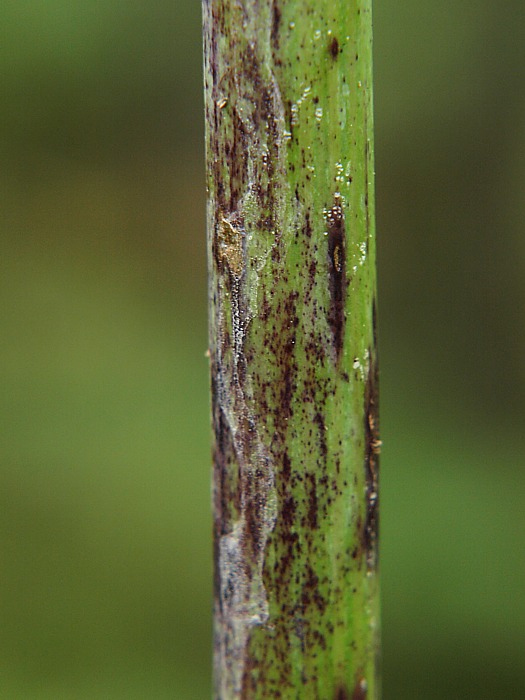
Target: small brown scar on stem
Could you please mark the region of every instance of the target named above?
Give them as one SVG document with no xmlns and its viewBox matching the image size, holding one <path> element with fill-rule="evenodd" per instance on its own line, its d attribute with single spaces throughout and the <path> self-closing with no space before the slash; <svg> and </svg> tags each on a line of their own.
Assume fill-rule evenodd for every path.
<svg viewBox="0 0 525 700">
<path fill-rule="evenodd" d="M 340 48 L 339 43 L 337 37 L 334 36 L 330 42 L 329 47 L 329 52 L 333 60 L 337 59 L 340 52 Z"/>
<path fill-rule="evenodd" d="M 334 700 L 351 700 L 350 695 L 348 689 L 344 686 L 341 685 L 337 687 L 334 697 Z"/>
<path fill-rule="evenodd" d="M 367 683 L 365 679 L 361 677 L 357 682 L 351 695 L 346 685 L 339 685 L 336 690 L 334 697 L 334 700 L 366 700 L 367 696 Z"/>
<path fill-rule="evenodd" d="M 345 226 L 341 195 L 337 192 L 334 196 L 334 205 L 326 212 L 326 217 L 328 241 L 328 261 L 330 300 L 329 323 L 331 330 L 337 363 L 342 353 L 345 322 L 345 305 L 347 284 L 346 273 Z"/>
<path fill-rule="evenodd" d="M 360 679 L 356 684 L 351 695 L 347 685 L 339 685 L 336 689 L 334 697 L 334 700 L 366 700 L 367 696 L 367 684 L 365 679 Z"/>
<path fill-rule="evenodd" d="M 372 360 L 368 378 L 365 388 L 365 397 L 364 408 L 365 418 L 364 422 L 365 438 L 365 472 L 366 494 L 366 517 L 363 530 L 363 543 L 366 553 L 367 566 L 369 570 L 374 569 L 377 563 L 377 556 L 379 513 L 379 456 L 382 443 L 379 436 L 378 391 L 378 375 L 377 358 L 370 352 Z"/>
<path fill-rule="evenodd" d="M 366 700 L 367 696 L 367 684 L 365 679 L 360 679 L 356 684 L 353 692 L 351 700 Z"/>
<path fill-rule="evenodd" d="M 282 15 L 281 10 L 276 1 L 277 0 L 273 0 L 272 15 L 272 21 L 271 38 L 273 43 L 275 47 L 278 47 L 279 34 L 281 22 Z"/>
</svg>

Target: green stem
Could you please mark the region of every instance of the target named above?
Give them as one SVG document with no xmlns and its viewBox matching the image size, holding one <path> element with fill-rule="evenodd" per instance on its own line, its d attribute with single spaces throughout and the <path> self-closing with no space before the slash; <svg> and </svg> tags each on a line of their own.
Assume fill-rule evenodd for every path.
<svg viewBox="0 0 525 700">
<path fill-rule="evenodd" d="M 210 306 L 210 346 L 214 435 L 215 619 L 215 699 L 226 700 L 274 698 L 323 700 L 378 699 L 379 614 L 377 566 L 378 466 L 377 375 L 375 328 L 375 245 L 373 171 L 371 0 L 203 0 L 204 28 Z"/>
</svg>

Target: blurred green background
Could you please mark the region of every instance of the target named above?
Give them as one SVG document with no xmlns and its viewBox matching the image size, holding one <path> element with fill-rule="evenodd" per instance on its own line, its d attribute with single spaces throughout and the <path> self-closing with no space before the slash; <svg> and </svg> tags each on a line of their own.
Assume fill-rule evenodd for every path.
<svg viewBox="0 0 525 700">
<path fill-rule="evenodd" d="M 150 699 L 201 700 L 210 694 L 211 595 L 208 401 L 200 4 L 195 0 L 149 1 L 3 0 L 0 11 L 1 136 L 1 287 L 0 638 L 0 697 L 8 699 Z M 380 345 L 382 378 L 382 556 L 385 699 L 525 698 L 525 482 L 524 459 L 525 327 L 525 105 L 524 2 L 375 0 L 375 28 L 377 216 L 380 252 Z"/>
</svg>

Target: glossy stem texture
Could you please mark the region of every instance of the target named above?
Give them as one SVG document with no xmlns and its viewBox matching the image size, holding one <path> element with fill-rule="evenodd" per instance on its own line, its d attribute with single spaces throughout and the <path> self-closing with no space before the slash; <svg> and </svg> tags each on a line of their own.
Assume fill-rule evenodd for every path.
<svg viewBox="0 0 525 700">
<path fill-rule="evenodd" d="M 211 382 L 214 437 L 214 540 L 215 544 L 214 699 L 351 700 L 379 698 L 378 505 L 378 407 L 377 392 L 375 231 L 374 223 L 371 0 L 203 0 L 207 172 Z"/>
</svg>

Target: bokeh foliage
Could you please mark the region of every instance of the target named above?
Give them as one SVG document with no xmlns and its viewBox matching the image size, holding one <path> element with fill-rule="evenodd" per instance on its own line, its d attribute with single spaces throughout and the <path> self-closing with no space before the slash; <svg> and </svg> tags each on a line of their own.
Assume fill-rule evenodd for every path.
<svg viewBox="0 0 525 700">
<path fill-rule="evenodd" d="M 0 696 L 19 699 L 169 698 L 197 700 L 208 696 L 210 686 L 211 572 L 204 212 L 200 3 L 184 0 L 134 4 L 111 0 L 102 3 L 16 0 L 0 7 L 1 133 L 1 287 L 2 291 L 0 500 L 2 569 L 0 580 Z M 375 2 L 376 148 L 382 379 L 382 560 L 385 698 L 522 698 L 525 693 L 523 657 L 525 614 L 523 399 L 525 386 L 524 331 L 525 106 L 522 37 L 524 3 L 454 2 Z"/>
</svg>

